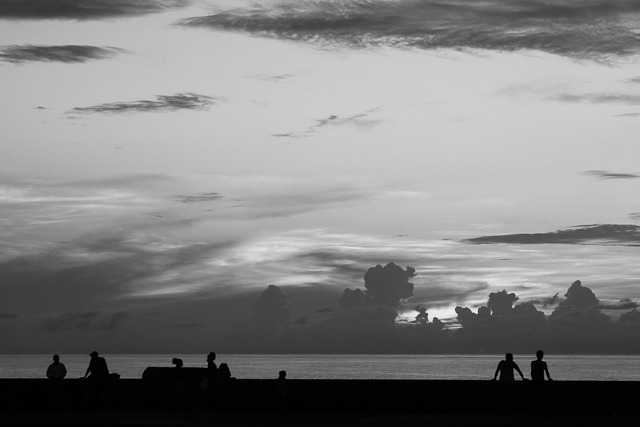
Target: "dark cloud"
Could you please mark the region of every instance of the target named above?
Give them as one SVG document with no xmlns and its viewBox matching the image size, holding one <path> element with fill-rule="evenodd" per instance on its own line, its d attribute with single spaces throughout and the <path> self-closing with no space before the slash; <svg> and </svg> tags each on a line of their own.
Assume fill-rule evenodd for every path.
<svg viewBox="0 0 640 427">
<path fill-rule="evenodd" d="M 369 269 L 364 276 L 366 292 L 367 302 L 373 304 L 380 304 L 394 306 L 398 306 L 401 301 L 409 299 L 413 296 L 414 285 L 408 280 L 416 276 L 415 269 L 411 267 L 404 269 L 392 262 L 384 266 L 378 265 Z"/>
<path fill-rule="evenodd" d="M 590 58 L 602 60 L 611 56 L 628 56 L 638 52 L 640 43 L 632 23 L 640 12 L 640 4 L 632 0 L 586 0 L 582 1 L 562 0 L 539 1 L 535 0 L 489 0 L 479 3 L 474 0 L 459 0 L 454 2 L 438 0 L 410 0 L 399 2 L 354 0 L 341 2 L 321 1 L 289 1 L 276 3 L 254 4 L 250 7 L 220 10 L 210 15 L 191 18 L 181 21 L 182 25 L 229 31 L 240 31 L 262 36 L 308 42 L 328 46 L 359 48 L 388 46 L 403 48 L 438 49 L 486 49 L 504 51 L 537 50 L 575 58 Z"/>
<path fill-rule="evenodd" d="M 125 311 L 120 311 L 112 315 L 107 319 L 103 319 L 97 322 L 93 329 L 102 330 L 114 330 L 118 328 L 123 321 L 129 317 L 129 313 Z"/>
<path fill-rule="evenodd" d="M 255 75 L 247 76 L 247 78 L 250 78 L 263 81 L 274 82 L 281 82 L 285 80 L 287 80 L 293 77 L 293 75 L 289 74 L 282 74 L 280 75 Z"/>
<path fill-rule="evenodd" d="M 155 101 L 147 100 L 108 103 L 87 107 L 75 107 L 67 113 L 76 113 L 91 114 L 95 113 L 108 114 L 113 114 L 135 112 L 156 112 L 186 110 L 206 110 L 211 106 L 224 100 L 218 98 L 192 93 L 181 93 L 173 95 L 157 95 Z"/>
<path fill-rule="evenodd" d="M 636 246 L 640 245 L 640 226 L 627 224 L 601 224 L 597 225 L 591 225 L 577 226 L 571 229 L 561 230 L 545 233 L 517 234 L 494 236 L 486 236 L 464 240 L 468 243 L 481 244 L 493 244 L 497 243 L 518 244 L 594 244 L 617 245 Z"/>
<path fill-rule="evenodd" d="M 93 311 L 91 312 L 87 312 L 65 313 L 60 315 L 56 318 L 52 318 L 46 319 L 40 327 L 39 330 L 44 331 L 54 332 L 81 329 L 87 329 L 92 320 L 93 320 L 99 315 L 100 311 Z"/>
<path fill-rule="evenodd" d="M 368 116 L 380 110 L 379 108 L 374 108 L 361 113 L 350 116 L 343 117 L 335 115 L 331 115 L 326 118 L 316 120 L 317 124 L 310 127 L 306 130 L 301 132 L 291 132 L 274 134 L 271 136 L 280 137 L 301 138 L 310 136 L 324 128 L 332 126 L 341 126 L 351 124 L 361 127 L 368 128 L 372 127 L 380 123 L 380 120 L 367 119 Z"/>
<path fill-rule="evenodd" d="M 622 310 L 635 309 L 639 307 L 638 303 L 629 298 L 625 298 L 614 304 L 605 304 L 601 303 L 595 306 L 595 308 L 599 309 L 618 310 Z"/>
<path fill-rule="evenodd" d="M 628 215 L 629 219 L 633 220 L 634 221 L 640 221 L 640 212 L 634 212 L 636 213 L 631 213 Z"/>
<path fill-rule="evenodd" d="M 336 311 L 332 308 L 330 307 L 325 307 L 314 311 L 317 313 L 330 313 Z"/>
<path fill-rule="evenodd" d="M 354 290 L 348 288 L 344 290 L 344 291 L 338 303 L 339 307 L 348 308 L 359 307 L 365 305 L 366 299 L 365 293 L 360 289 L 358 288 Z"/>
<path fill-rule="evenodd" d="M 589 170 L 591 171 L 586 171 L 581 174 L 592 176 L 601 179 L 635 179 L 640 178 L 640 175 L 632 173 L 619 173 L 602 170 Z"/>
<path fill-rule="evenodd" d="M 583 286 L 580 280 L 576 280 L 572 284 L 565 295 L 566 299 L 560 303 L 554 312 L 563 309 L 567 307 L 571 307 L 577 310 L 585 310 L 592 307 L 596 307 L 599 303 L 599 302 L 592 290 L 587 287 Z"/>
<path fill-rule="evenodd" d="M 11 45 L 9 46 L 0 46 L 0 61 L 16 63 L 33 62 L 37 61 L 44 62 L 81 63 L 91 60 L 95 60 L 109 58 L 121 53 L 128 51 L 113 47 L 102 47 L 82 45 L 68 45 L 54 46 L 32 45 Z"/>
<path fill-rule="evenodd" d="M 194 195 L 178 195 L 174 196 L 174 199 L 182 203 L 190 203 L 207 202 L 214 201 L 218 200 L 223 197 L 223 196 L 218 193 L 214 192 L 210 192 L 208 193 L 202 193 Z"/>
<path fill-rule="evenodd" d="M 177 327 L 182 328 L 200 328 L 204 327 L 204 324 L 195 322 L 191 322 L 193 323 L 181 323 L 177 325 Z"/>
<path fill-rule="evenodd" d="M 46 19 L 62 19 L 85 20 L 106 19 L 120 17 L 135 16 L 164 11 L 168 9 L 186 6 L 190 2 L 186 0 L 0 0 L 0 19 L 29 19 L 33 20 Z"/>
<path fill-rule="evenodd" d="M 513 307 L 513 305 L 519 298 L 513 293 L 507 293 L 505 289 L 503 291 L 491 293 L 490 292 L 487 307 L 496 315 L 509 315 Z"/>
<path fill-rule="evenodd" d="M 8 312 L 0 312 L 0 319 L 14 319 L 19 317 L 17 314 Z"/>
<path fill-rule="evenodd" d="M 267 289 L 263 291 L 260 297 L 254 304 L 252 308 L 251 319 L 252 323 L 263 325 L 278 325 L 283 324 L 289 321 L 293 313 L 291 308 L 288 303 L 287 298 L 277 286 L 273 285 L 269 285 Z"/>
<path fill-rule="evenodd" d="M 617 93 L 592 93 L 588 94 L 562 94 L 549 98 L 552 100 L 570 103 L 585 103 L 608 104 L 640 105 L 640 95 Z"/>
</svg>

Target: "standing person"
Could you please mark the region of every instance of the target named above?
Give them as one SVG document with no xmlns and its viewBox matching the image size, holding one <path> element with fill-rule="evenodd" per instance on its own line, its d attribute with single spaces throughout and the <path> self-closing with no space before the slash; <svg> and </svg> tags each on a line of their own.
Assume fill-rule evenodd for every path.
<svg viewBox="0 0 640 427">
<path fill-rule="evenodd" d="M 96 350 L 89 354 L 91 358 L 90 363 L 85 374 L 84 378 L 87 378 L 89 375 L 89 379 L 107 379 L 109 375 L 109 372 L 106 361 L 103 357 L 99 357 L 99 354 Z"/>
<path fill-rule="evenodd" d="M 495 372 L 493 380 L 495 380 L 500 372 L 500 381 L 515 381 L 514 374 L 514 370 L 516 370 L 524 381 L 525 379 L 520 369 L 517 364 L 513 360 L 513 356 L 510 352 L 505 355 L 505 360 L 500 361 Z"/>
<path fill-rule="evenodd" d="M 536 353 L 537 360 L 531 361 L 531 376 L 533 381 L 544 381 L 544 374 L 546 373 L 547 378 L 549 381 L 553 381 L 550 375 L 548 370 L 547 363 L 542 360 L 544 356 L 544 352 L 542 350 L 538 350 Z"/>
</svg>

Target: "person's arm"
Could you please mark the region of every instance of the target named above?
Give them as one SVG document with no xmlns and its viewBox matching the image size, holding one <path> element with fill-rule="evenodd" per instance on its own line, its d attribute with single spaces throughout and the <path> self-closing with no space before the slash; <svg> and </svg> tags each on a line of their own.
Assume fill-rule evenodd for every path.
<svg viewBox="0 0 640 427">
<path fill-rule="evenodd" d="M 61 364 L 62 366 L 62 374 L 61 379 L 65 377 L 66 377 L 67 371 L 65 366 L 63 365 L 65 364 Z"/>
<path fill-rule="evenodd" d="M 521 376 L 522 380 L 526 380 L 523 374 L 517 364 L 514 362 L 513 364 L 515 369 L 519 374 Z"/>
<path fill-rule="evenodd" d="M 498 366 L 497 366 L 494 376 L 495 377 L 491 380 L 496 380 L 497 377 L 499 372 L 500 372 L 501 368 L 502 362 L 499 362 Z"/>
<path fill-rule="evenodd" d="M 86 378 L 92 370 L 92 363 L 90 363 L 83 378 Z"/>
<path fill-rule="evenodd" d="M 544 370 L 546 374 L 547 378 L 549 381 L 553 381 L 553 380 L 550 376 L 547 365 L 545 362 L 544 366 Z"/>
<path fill-rule="evenodd" d="M 49 378 L 51 378 L 51 364 L 47 369 L 46 373 L 46 377 Z"/>
</svg>

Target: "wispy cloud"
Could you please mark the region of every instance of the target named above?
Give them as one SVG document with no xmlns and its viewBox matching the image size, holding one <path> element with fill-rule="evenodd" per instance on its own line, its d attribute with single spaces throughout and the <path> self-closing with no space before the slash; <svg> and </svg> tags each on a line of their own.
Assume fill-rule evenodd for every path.
<svg viewBox="0 0 640 427">
<path fill-rule="evenodd" d="M 173 95 L 157 95 L 155 101 L 149 100 L 144 100 L 125 102 L 119 102 L 107 103 L 86 107 L 76 107 L 66 113 L 72 113 L 95 114 L 113 114 L 137 112 L 160 112 L 184 110 L 206 110 L 211 106 L 223 101 L 225 101 L 221 98 L 213 97 L 192 93 L 181 93 Z"/>
<path fill-rule="evenodd" d="M 301 138 L 310 136 L 324 128 L 336 126 L 350 125 L 349 124 L 365 128 L 369 128 L 381 123 L 381 120 L 368 119 L 367 117 L 376 112 L 380 111 L 380 108 L 374 108 L 361 113 L 344 117 L 343 116 L 331 115 L 326 118 L 315 120 L 318 123 L 301 132 L 291 132 L 274 134 L 273 136 L 278 137 Z"/>
<path fill-rule="evenodd" d="M 223 196 L 218 193 L 214 192 L 207 193 L 203 193 L 194 195 L 178 195 L 174 196 L 175 200 L 182 203 L 191 203 L 206 202 L 215 201 L 221 199 Z"/>
<path fill-rule="evenodd" d="M 28 62 L 52 62 L 75 63 L 82 63 L 91 60 L 95 60 L 109 58 L 121 53 L 127 52 L 126 50 L 113 47 L 102 47 L 82 45 L 64 45 L 56 46 L 34 45 L 11 45 L 9 46 L 0 46 L 0 61 L 4 61 L 18 64 Z"/>
<path fill-rule="evenodd" d="M 107 19 L 117 17 L 135 16 L 158 12 L 173 8 L 183 7 L 189 4 L 189 0 L 44 0 L 0 0 L 0 19 L 27 20 L 61 19 L 84 20 Z"/>
<path fill-rule="evenodd" d="M 282 74 L 278 75 L 251 75 L 246 77 L 249 78 L 262 81 L 273 82 L 280 82 L 291 79 L 294 76 L 290 74 Z"/>
<path fill-rule="evenodd" d="M 578 226 L 571 229 L 559 230 L 554 232 L 523 234 L 514 234 L 494 236 L 485 236 L 465 240 L 466 242 L 480 244 L 506 243 L 511 244 L 598 244 L 615 245 L 640 246 L 640 226 L 627 224 L 600 224 L 596 225 L 590 225 Z"/>
<path fill-rule="evenodd" d="M 589 170 L 591 171 L 586 171 L 581 174 L 592 176 L 599 179 L 609 180 L 610 179 L 635 179 L 640 178 L 640 175 L 633 173 L 625 173 L 613 172 L 602 170 Z"/>
<path fill-rule="evenodd" d="M 570 103 L 584 103 L 607 104 L 617 104 L 636 105 L 640 105 L 640 95 L 617 93 L 589 93 L 585 94 L 562 94 L 551 97 L 551 100 Z"/>
<path fill-rule="evenodd" d="M 438 49 L 484 49 L 504 51 L 535 50 L 576 58 L 604 59 L 611 56 L 624 56 L 637 53 L 640 48 L 634 22 L 640 12 L 640 4 L 631 0 L 588 0 L 582 1 L 560 0 L 541 1 L 533 0 L 488 0 L 480 3 L 474 0 L 445 1 L 441 0 L 418 0 L 398 1 L 376 0 L 350 0 L 337 2 L 322 0 L 318 1 L 283 1 L 276 3 L 253 4 L 249 7 L 217 10 L 210 15 L 189 18 L 181 21 L 181 25 L 251 33 L 260 36 L 294 40 L 329 46 L 360 48 L 387 46 L 403 48 Z"/>
<path fill-rule="evenodd" d="M 89 312 L 73 312 L 65 313 L 53 318 L 46 319 L 42 324 L 38 330 L 42 331 L 54 332 L 87 329 L 96 330 L 114 330 L 130 315 L 125 311 L 115 313 L 107 318 L 97 319 L 101 311 L 91 311 Z"/>
</svg>

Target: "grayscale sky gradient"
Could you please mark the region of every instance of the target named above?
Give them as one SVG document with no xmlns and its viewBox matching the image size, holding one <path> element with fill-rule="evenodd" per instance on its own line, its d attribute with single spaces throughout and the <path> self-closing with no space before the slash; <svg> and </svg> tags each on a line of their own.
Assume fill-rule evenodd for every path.
<svg viewBox="0 0 640 427">
<path fill-rule="evenodd" d="M 394 263 L 415 268 L 414 289 L 395 323 L 412 322 L 419 304 L 452 329 L 460 327 L 456 306 L 479 309 L 493 292 L 505 290 L 550 316 L 575 279 L 593 291 L 599 300 L 598 310 L 614 320 L 636 308 L 640 292 L 640 67 L 640 2 L 628 0 L 439 0 L 200 1 L 122 0 L 0 0 L 0 346 L 2 353 L 59 352 L 206 352 L 218 349 L 255 351 L 246 332 L 263 291 L 275 284 L 286 298 L 287 310 L 277 331 L 339 327 L 340 298 L 345 288 L 364 288 L 363 276 L 370 267 Z M 245 349 L 227 343 L 249 339 Z"/>
</svg>

